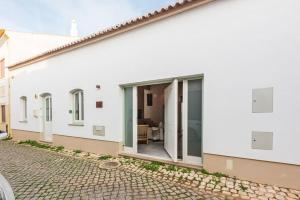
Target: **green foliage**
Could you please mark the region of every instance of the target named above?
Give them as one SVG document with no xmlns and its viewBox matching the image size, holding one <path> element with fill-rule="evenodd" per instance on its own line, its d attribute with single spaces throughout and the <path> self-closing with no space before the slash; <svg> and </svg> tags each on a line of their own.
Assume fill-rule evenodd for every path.
<svg viewBox="0 0 300 200">
<path fill-rule="evenodd" d="M 215 172 L 210 175 L 212 175 L 218 177 L 218 178 L 223 177 L 228 177 L 228 175 L 218 172 Z"/>
<path fill-rule="evenodd" d="M 45 149 L 51 150 L 57 152 L 59 152 L 63 150 L 65 148 L 62 146 L 53 146 L 46 144 L 40 143 L 36 141 L 32 140 L 27 140 L 25 141 L 21 141 L 17 144 L 25 144 L 35 147 Z"/>
<path fill-rule="evenodd" d="M 156 162 L 152 162 L 148 163 L 146 163 L 142 166 L 147 170 L 156 171 L 160 168 L 161 165 Z"/>
<path fill-rule="evenodd" d="M 203 168 L 199 171 L 203 174 L 210 175 L 210 173 L 208 171 Z"/>
<path fill-rule="evenodd" d="M 155 164 L 160 166 L 164 166 L 166 164 L 158 161 L 152 161 L 152 164 Z"/>
<path fill-rule="evenodd" d="M 220 177 L 213 176 L 212 179 L 211 183 L 212 182 L 214 182 L 214 185 L 216 185 L 220 183 Z"/>
<path fill-rule="evenodd" d="M 241 184 L 239 186 L 241 190 L 245 192 L 248 188 L 245 186 Z"/>
<path fill-rule="evenodd" d="M 169 165 L 166 169 L 169 171 L 177 171 L 179 169 L 177 167 L 173 165 Z"/>
<path fill-rule="evenodd" d="M 25 141 L 20 141 L 19 144 L 25 144 L 39 148 L 47 149 L 51 149 L 52 147 L 50 145 L 46 144 L 38 143 L 37 141 L 31 140 L 27 140 Z"/>
<path fill-rule="evenodd" d="M 202 173 L 202 174 L 215 176 L 215 177 L 219 178 L 224 177 L 230 177 L 228 175 L 218 172 L 211 173 L 203 168 L 199 171 Z"/>
<path fill-rule="evenodd" d="M 83 151 L 78 149 L 77 150 L 73 150 L 74 153 L 77 154 L 81 153 Z"/>
<path fill-rule="evenodd" d="M 57 152 L 59 152 L 63 150 L 65 148 L 62 146 L 52 146 L 51 145 L 50 150 Z"/>
<path fill-rule="evenodd" d="M 125 164 L 136 164 L 137 161 L 135 159 L 130 158 L 128 159 L 124 159 L 126 160 L 122 162 Z"/>
<path fill-rule="evenodd" d="M 183 173 L 190 173 L 191 171 L 191 169 L 187 168 L 182 168 L 181 171 Z"/>
<path fill-rule="evenodd" d="M 133 162 L 129 159 L 124 159 L 126 160 L 122 161 L 122 163 L 127 164 L 131 164 Z"/>
<path fill-rule="evenodd" d="M 99 157 L 98 156 L 98 160 L 107 160 L 112 158 L 112 156 L 110 155 L 103 155 Z"/>
<path fill-rule="evenodd" d="M 56 146 L 54 151 L 59 152 L 64 150 L 64 146 Z"/>
<path fill-rule="evenodd" d="M 6 138 L 1 141 L 8 141 L 12 139 L 13 138 L 9 136 L 9 137 Z"/>
</svg>

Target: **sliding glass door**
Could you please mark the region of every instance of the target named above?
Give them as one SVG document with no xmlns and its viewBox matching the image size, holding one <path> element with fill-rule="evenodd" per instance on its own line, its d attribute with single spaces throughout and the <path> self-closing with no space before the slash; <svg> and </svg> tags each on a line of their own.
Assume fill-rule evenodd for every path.
<svg viewBox="0 0 300 200">
<path fill-rule="evenodd" d="M 136 91 L 136 87 L 125 87 L 124 90 L 124 140 L 123 138 L 124 144 L 124 151 L 130 153 L 136 153 L 137 149 L 137 141 L 136 137 L 137 132 L 137 128 L 136 123 L 137 125 L 136 113 L 137 109 L 136 102 Z"/>
<path fill-rule="evenodd" d="M 124 143 L 125 147 L 133 147 L 133 105 L 132 98 L 133 100 L 132 91 L 132 87 L 128 87 L 130 88 L 124 88 L 124 105 L 125 109 L 124 111 L 125 117 L 124 115 L 125 123 L 125 128 Z"/>
<path fill-rule="evenodd" d="M 183 137 L 183 158 L 184 162 L 195 164 L 201 164 L 202 150 L 202 91 L 202 79 L 197 79 L 193 80 L 185 80 L 183 84 L 183 94 L 184 92 L 183 99 L 184 97 L 183 106 L 183 128 L 184 132 Z"/>
</svg>

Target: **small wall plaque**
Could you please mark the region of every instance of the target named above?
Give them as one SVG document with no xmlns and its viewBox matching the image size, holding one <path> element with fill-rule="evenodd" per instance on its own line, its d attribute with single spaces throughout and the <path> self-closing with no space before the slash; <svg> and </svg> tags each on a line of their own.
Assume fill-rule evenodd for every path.
<svg viewBox="0 0 300 200">
<path fill-rule="evenodd" d="M 105 136 L 105 127 L 104 126 L 100 126 L 94 125 L 93 128 L 93 135 L 100 136 Z"/>
<path fill-rule="evenodd" d="M 40 110 L 39 109 L 34 109 L 33 112 L 33 116 L 36 118 L 40 117 L 39 116 L 40 111 L 39 113 Z"/>
<path fill-rule="evenodd" d="M 103 108 L 103 102 L 101 101 L 97 101 L 96 104 L 96 108 Z"/>
</svg>

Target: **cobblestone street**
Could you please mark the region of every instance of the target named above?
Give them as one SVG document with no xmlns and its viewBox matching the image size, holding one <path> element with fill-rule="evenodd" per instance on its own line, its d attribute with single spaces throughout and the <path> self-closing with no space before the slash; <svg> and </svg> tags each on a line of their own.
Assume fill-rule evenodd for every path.
<svg viewBox="0 0 300 200">
<path fill-rule="evenodd" d="M 79 159 L 22 145 L 18 145 L 11 142 L 4 141 L 0 141 L 0 172 L 10 183 L 15 193 L 16 199 L 221 199 L 207 194 L 202 193 L 199 191 L 186 188 L 180 185 L 176 185 L 171 182 L 165 182 L 161 180 L 157 180 L 146 176 L 142 176 L 119 169 L 107 170 L 99 168 L 99 164 L 95 162 L 84 159 Z"/>
</svg>

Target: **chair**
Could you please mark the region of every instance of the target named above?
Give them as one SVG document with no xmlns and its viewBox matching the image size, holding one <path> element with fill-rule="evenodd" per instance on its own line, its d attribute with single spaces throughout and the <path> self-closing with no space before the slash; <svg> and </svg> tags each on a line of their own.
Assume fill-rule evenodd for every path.
<svg viewBox="0 0 300 200">
<path fill-rule="evenodd" d="M 146 142 L 147 145 L 148 143 L 148 129 L 149 125 L 138 125 L 138 142 Z"/>
</svg>

